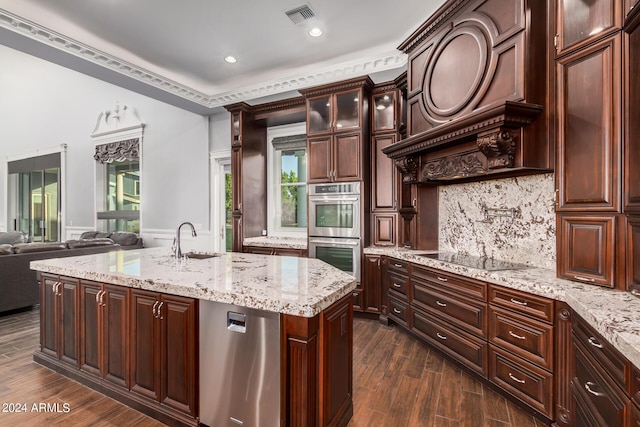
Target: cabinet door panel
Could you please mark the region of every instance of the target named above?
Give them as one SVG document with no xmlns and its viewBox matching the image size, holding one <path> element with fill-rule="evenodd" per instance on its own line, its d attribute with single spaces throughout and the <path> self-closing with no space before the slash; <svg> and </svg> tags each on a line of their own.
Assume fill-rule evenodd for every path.
<svg viewBox="0 0 640 427">
<path fill-rule="evenodd" d="M 364 298 L 364 310 L 373 313 L 380 313 L 382 296 L 381 279 L 380 256 L 365 255 L 363 260 L 364 266 L 364 279 L 362 285 Z"/>
<path fill-rule="evenodd" d="M 104 285 L 104 289 L 106 293 L 103 297 L 104 304 L 103 311 L 103 330 L 104 377 L 108 380 L 126 387 L 128 386 L 128 340 L 129 336 L 128 332 L 129 304 L 128 289 L 115 286 Z"/>
<path fill-rule="evenodd" d="M 558 211 L 579 210 L 617 211 L 619 203 L 620 159 L 620 130 L 621 124 L 620 105 L 620 74 L 619 65 L 621 61 L 620 35 L 604 40 L 575 54 L 570 55 L 557 61 L 558 103 L 559 182 L 560 197 Z"/>
<path fill-rule="evenodd" d="M 78 294 L 79 286 L 76 280 L 61 279 L 62 285 L 60 288 L 62 293 L 60 305 L 62 311 L 60 327 L 61 342 L 60 343 L 60 358 L 69 363 L 76 365 L 78 364 L 79 344 L 77 339 L 79 335 L 78 310 L 79 306 L 78 301 Z"/>
<path fill-rule="evenodd" d="M 58 344 L 57 312 L 56 301 L 58 299 L 54 291 L 58 283 L 57 277 L 54 277 L 42 275 L 41 282 L 41 299 L 42 303 L 40 308 L 41 326 L 41 349 L 43 352 L 57 357 Z"/>
<path fill-rule="evenodd" d="M 332 138 L 329 136 L 327 137 L 308 139 L 307 147 L 308 165 L 308 183 L 319 182 L 326 182 L 330 181 L 330 173 L 332 165 L 331 158 L 331 144 Z"/>
<path fill-rule="evenodd" d="M 361 177 L 361 172 L 360 167 L 362 155 L 361 154 L 361 137 L 359 133 L 358 134 L 342 135 L 334 135 L 335 152 L 333 156 L 334 160 L 334 175 L 336 181 L 358 181 Z"/>
<path fill-rule="evenodd" d="M 608 287 L 614 287 L 614 258 L 615 216 L 572 216 L 560 215 L 559 228 L 559 276 L 566 279 Z"/>
<path fill-rule="evenodd" d="M 373 231 L 373 236 L 372 243 L 376 246 L 395 246 L 396 242 L 396 214 L 373 214 Z"/>
<path fill-rule="evenodd" d="M 130 380 L 131 390 L 155 400 L 159 398 L 159 382 L 158 373 L 160 369 L 157 334 L 157 320 L 154 315 L 154 310 L 159 303 L 158 299 L 159 295 L 155 293 L 137 290 L 133 290 L 131 294 L 131 334 L 130 338 L 131 360 L 131 366 Z"/>
<path fill-rule="evenodd" d="M 627 230 L 626 249 L 627 261 L 626 259 L 627 276 L 626 280 L 628 289 L 635 293 L 640 293 L 640 216 L 627 218 Z"/>
<path fill-rule="evenodd" d="M 381 151 L 396 142 L 396 134 L 373 137 L 373 157 L 371 166 L 372 188 L 372 201 L 371 205 L 374 212 L 380 210 L 395 210 L 397 206 L 397 177 L 398 173 L 394 161 Z"/>
<path fill-rule="evenodd" d="M 102 287 L 98 284 L 82 282 L 80 290 L 80 297 L 81 355 L 80 359 L 81 369 L 91 372 L 97 375 L 102 375 L 101 370 L 101 360 L 100 355 L 102 350 L 100 343 L 100 326 L 99 315 L 100 307 L 98 303 L 98 297 Z"/>
<path fill-rule="evenodd" d="M 640 27 L 636 27 L 629 35 L 624 58 L 628 61 L 628 67 L 625 71 L 625 144 L 624 152 L 625 166 L 625 212 L 640 214 L 640 170 L 638 166 L 640 162 L 640 86 L 637 82 L 640 71 Z"/>
<path fill-rule="evenodd" d="M 196 415 L 196 402 L 197 372 L 198 360 L 196 355 L 197 347 L 196 339 L 198 335 L 196 305 L 196 300 L 175 296 L 163 295 L 160 309 L 161 325 L 160 351 L 161 355 L 161 383 L 160 402 L 191 415 Z"/>
</svg>

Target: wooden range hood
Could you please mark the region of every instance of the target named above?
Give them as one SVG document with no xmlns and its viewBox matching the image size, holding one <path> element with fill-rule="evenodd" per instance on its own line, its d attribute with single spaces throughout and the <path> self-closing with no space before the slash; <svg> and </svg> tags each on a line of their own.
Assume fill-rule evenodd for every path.
<svg viewBox="0 0 640 427">
<path fill-rule="evenodd" d="M 407 138 L 384 149 L 384 153 L 394 160 L 402 174 L 404 183 L 440 183 L 444 181 L 485 179 L 491 177 L 531 174 L 551 171 L 554 160 L 551 128 L 549 124 L 550 62 L 548 57 L 547 2 L 536 0 L 448 0 L 398 48 L 408 54 L 407 97 Z"/>
</svg>

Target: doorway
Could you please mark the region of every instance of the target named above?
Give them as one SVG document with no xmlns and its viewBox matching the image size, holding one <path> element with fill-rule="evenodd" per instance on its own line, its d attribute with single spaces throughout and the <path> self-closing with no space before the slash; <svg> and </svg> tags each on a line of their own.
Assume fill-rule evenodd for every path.
<svg viewBox="0 0 640 427">
<path fill-rule="evenodd" d="M 212 194 L 211 219 L 214 251 L 223 252 L 231 252 L 232 248 L 232 219 L 231 215 L 232 195 L 232 185 L 231 162 L 230 154 L 227 150 L 223 152 L 211 153 L 210 157 L 211 161 Z"/>
<path fill-rule="evenodd" d="M 8 229 L 21 232 L 34 242 L 55 242 L 61 240 L 61 177 L 60 152 L 48 155 L 32 157 L 8 162 L 8 195 Z"/>
</svg>

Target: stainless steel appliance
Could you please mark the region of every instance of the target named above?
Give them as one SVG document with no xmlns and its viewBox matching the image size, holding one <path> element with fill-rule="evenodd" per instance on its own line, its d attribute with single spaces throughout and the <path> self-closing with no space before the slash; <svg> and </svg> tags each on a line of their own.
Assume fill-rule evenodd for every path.
<svg viewBox="0 0 640 427">
<path fill-rule="evenodd" d="M 359 238 L 353 239 L 347 238 L 309 237 L 309 257 L 319 259 L 354 276 L 359 283 L 361 276 L 360 268 L 361 264 L 361 242 Z"/>
<path fill-rule="evenodd" d="M 200 316 L 199 330 L 200 340 L 200 422 L 211 427 L 233 427 L 244 426 L 269 427 L 280 426 L 280 399 L 281 395 L 280 380 L 280 317 L 278 313 L 201 300 L 199 308 Z"/>
<path fill-rule="evenodd" d="M 347 183 L 317 184 L 309 184 L 309 236 L 318 237 L 331 237 L 360 238 L 360 203 L 360 182 L 349 182 Z"/>
</svg>

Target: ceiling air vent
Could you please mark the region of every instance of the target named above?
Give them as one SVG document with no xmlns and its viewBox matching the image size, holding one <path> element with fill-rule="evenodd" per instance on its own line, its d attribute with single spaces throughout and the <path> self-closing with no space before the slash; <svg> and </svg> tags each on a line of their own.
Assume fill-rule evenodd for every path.
<svg viewBox="0 0 640 427">
<path fill-rule="evenodd" d="M 304 5 L 300 6 L 285 12 L 285 13 L 291 20 L 296 25 L 313 18 L 316 16 L 309 6 L 310 5 Z"/>
</svg>

